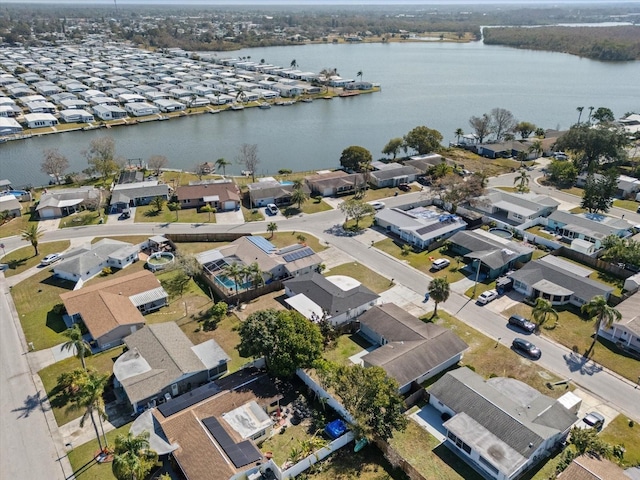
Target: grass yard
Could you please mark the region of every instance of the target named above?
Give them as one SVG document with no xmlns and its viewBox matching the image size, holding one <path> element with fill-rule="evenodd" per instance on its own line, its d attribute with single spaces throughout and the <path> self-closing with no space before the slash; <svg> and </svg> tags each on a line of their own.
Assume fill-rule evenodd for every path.
<svg viewBox="0 0 640 480">
<path fill-rule="evenodd" d="M 40 376 L 51 405 L 57 424 L 61 426 L 82 415 L 82 411 L 78 410 L 74 411 L 68 411 L 68 407 L 70 403 L 68 395 L 58 390 L 57 385 L 57 379 L 60 374 L 82 367 L 79 359 L 75 357 L 71 357 L 60 361 L 43 369 L 38 372 Z M 100 373 L 112 375 L 113 371 L 113 365 L 117 357 L 121 355 L 124 350 L 124 345 L 98 354 L 84 357 L 88 368 L 93 368 Z"/>
<path fill-rule="evenodd" d="M 101 223 L 101 218 L 104 223 L 105 220 L 99 211 L 84 211 L 64 218 L 60 220 L 59 225 L 59 229 L 66 228 L 82 226 L 96 225 Z"/>
<path fill-rule="evenodd" d="M 466 296 L 472 299 L 476 298 L 482 293 L 488 290 L 495 289 L 496 285 L 496 280 L 490 280 L 488 279 L 484 281 L 479 281 L 475 287 L 475 285 L 471 287 L 465 292 L 465 296 Z M 474 287 L 475 289 L 475 295 L 474 292 Z"/>
<path fill-rule="evenodd" d="M 393 438 L 389 440 L 389 444 L 419 472 L 427 479 L 450 480 L 482 480 L 482 477 L 464 462 L 459 459 L 452 451 L 442 444 L 414 421 L 409 419 L 407 429 L 403 432 L 395 432 Z"/>
<path fill-rule="evenodd" d="M 322 198 L 314 199 L 310 199 L 302 204 L 300 209 L 298 209 L 297 204 L 288 206 L 284 209 L 283 213 L 286 217 L 290 217 L 301 214 L 312 214 L 321 212 L 329 210 L 333 210 L 331 206 L 322 200 Z"/>
<path fill-rule="evenodd" d="M 634 212 L 636 212 L 638 208 L 640 205 L 640 203 L 632 200 L 623 200 L 615 199 L 613 202 L 613 206 L 616 207 L 628 210 Z"/>
<path fill-rule="evenodd" d="M 398 240 L 388 238 L 374 244 L 375 247 L 402 261 L 406 262 L 414 268 L 427 274 L 434 278 L 447 277 L 449 283 L 453 283 L 466 277 L 463 271 L 458 271 L 458 263 L 456 258 L 445 253 L 441 253 L 439 248 L 430 252 L 424 251 L 418 253 L 411 251 L 404 255 L 401 246 L 403 243 Z M 444 258 L 450 260 L 450 266 L 442 270 L 435 272 L 430 270 L 432 261 L 440 258 Z M 460 268 L 464 268 L 464 263 L 460 261 Z"/>
<path fill-rule="evenodd" d="M 569 210 L 569 211 L 574 214 L 586 213 L 587 211 L 587 210 L 581 207 L 575 207 Z"/>
<path fill-rule="evenodd" d="M 338 275 L 345 275 L 353 278 L 374 292 L 378 294 L 388 289 L 392 286 L 387 278 L 382 276 L 365 266 L 357 262 L 347 263 L 332 268 L 324 272 L 325 276 Z"/>
<path fill-rule="evenodd" d="M 627 417 L 620 413 L 600 434 L 601 439 L 612 445 L 619 444 L 623 444 L 626 450 L 623 459 L 626 466 L 640 465 L 640 426 L 636 421 L 631 427 Z"/>
<path fill-rule="evenodd" d="M 278 248 L 283 248 L 299 242 L 298 235 L 304 235 L 304 242 L 308 246 L 312 248 L 316 253 L 324 250 L 329 247 L 321 244 L 319 238 L 304 233 L 293 231 L 284 231 L 280 232 L 274 232 L 272 237 L 271 233 L 259 234 L 266 238 Z"/>
<path fill-rule="evenodd" d="M 23 247 L 8 254 L 0 259 L 0 263 L 8 263 L 9 269 L 4 272 L 6 278 L 23 272 L 28 269 L 39 265 L 41 260 L 47 255 L 64 251 L 69 247 L 71 241 L 65 240 L 55 242 L 39 243 L 38 248 L 39 252 L 39 256 L 34 256 L 34 250 L 32 246 Z M 47 267 L 46 270 L 48 270 L 52 267 Z"/>
<path fill-rule="evenodd" d="M 582 356 L 588 349 L 591 344 L 595 326 L 594 320 L 587 320 L 581 317 L 575 308 L 558 308 L 559 319 L 557 326 L 553 327 L 553 322 L 549 321 L 541 329 L 542 334 L 571 349 L 575 352 L 579 361 L 584 361 Z M 603 339 L 599 339 L 591 356 L 591 360 L 613 371 L 635 383 L 640 375 L 640 362 L 617 349 L 613 343 Z M 507 316 L 518 313 L 526 318 L 531 318 L 531 307 L 522 303 L 508 309 L 503 313 Z M 590 361 L 583 369 L 593 365 Z"/>
<path fill-rule="evenodd" d="M 211 214 L 211 222 L 209 222 L 209 214 L 205 212 L 199 213 L 197 209 L 192 208 L 175 211 L 170 211 L 166 204 L 159 213 L 154 206 L 149 205 L 136 207 L 135 218 L 135 222 L 170 223 L 215 223 L 215 214 Z"/>
<path fill-rule="evenodd" d="M 297 425 L 288 425 L 286 429 L 272 436 L 263 442 L 260 447 L 260 452 L 272 452 L 274 462 L 278 465 L 282 465 L 290 457 L 290 453 L 294 448 L 299 449 L 302 442 L 309 439 L 314 433 L 310 432 L 311 426 L 311 420 L 307 418 Z"/>
<path fill-rule="evenodd" d="M 516 187 L 506 186 L 498 186 L 494 188 L 511 193 L 519 192 L 518 191 Z"/>
<path fill-rule="evenodd" d="M 377 447 L 369 445 L 356 454 L 352 450 L 351 445 L 347 445 L 333 454 L 323 461 L 317 464 L 305 473 L 310 480 L 404 480 L 408 478 L 400 469 L 394 469 L 384 458 L 381 451 Z"/>
<path fill-rule="evenodd" d="M 16 235 L 20 235 L 22 231 L 26 230 L 31 223 L 37 223 L 36 216 L 34 213 L 33 217 L 30 212 L 31 207 L 35 205 L 35 201 L 33 202 L 25 202 L 21 203 L 22 209 L 22 215 L 14 218 L 0 226 L 0 238 L 4 238 Z"/>
<path fill-rule="evenodd" d="M 242 206 L 242 211 L 245 222 L 249 222 L 264 221 L 265 219 L 263 212 L 263 209 L 257 208 L 252 208 L 252 209 Z"/>
<path fill-rule="evenodd" d="M 146 324 L 162 323 L 170 321 L 176 321 L 188 317 L 195 317 L 202 309 L 210 307 L 212 302 L 207 293 L 206 286 L 202 285 L 191 279 L 183 291 L 181 296 L 171 297 L 169 305 L 145 316 Z M 157 276 L 161 283 L 168 280 L 177 274 L 179 270 L 163 272 Z"/>
<path fill-rule="evenodd" d="M 199 181 L 200 179 L 196 174 L 187 172 L 179 171 L 163 171 L 161 175 L 162 180 L 169 185 L 174 186 L 189 185 L 189 182 L 194 181 Z M 201 180 L 215 179 L 222 178 L 218 175 L 204 175 Z"/>
<path fill-rule="evenodd" d="M 350 232 L 359 232 L 372 226 L 374 222 L 374 215 L 367 215 L 362 218 L 356 223 L 355 219 L 350 219 L 343 223 L 343 230 Z"/>
<path fill-rule="evenodd" d="M 551 240 L 556 240 L 556 238 L 552 235 L 548 233 L 544 230 L 538 225 L 531 227 L 526 230 L 529 233 Z"/>
<path fill-rule="evenodd" d="M 66 341 L 66 337 L 61 334 L 67 329 L 61 316 L 52 311 L 53 307 L 61 302 L 59 295 L 72 290 L 75 284 L 71 282 L 57 279 L 47 270 L 30 277 L 13 287 L 11 291 L 27 342 L 32 342 L 35 350 L 49 348 Z"/>
<path fill-rule="evenodd" d="M 371 344 L 359 334 L 346 334 L 338 337 L 338 338 L 334 347 L 324 351 L 323 356 L 324 359 L 341 365 L 352 365 L 352 362 L 348 358 L 367 348 L 371 347 Z"/>
<path fill-rule="evenodd" d="M 545 256 L 548 255 L 548 252 L 537 248 L 533 251 L 532 260 L 536 260 Z"/>
<path fill-rule="evenodd" d="M 176 248 L 178 253 L 185 255 L 196 255 L 202 252 L 213 249 L 221 247 L 230 243 L 231 242 L 181 242 L 176 244 Z"/>
</svg>

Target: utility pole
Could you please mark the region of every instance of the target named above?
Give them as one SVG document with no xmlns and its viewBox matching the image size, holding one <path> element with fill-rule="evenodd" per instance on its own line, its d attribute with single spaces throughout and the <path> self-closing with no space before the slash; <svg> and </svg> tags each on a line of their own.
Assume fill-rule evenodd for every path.
<svg viewBox="0 0 640 480">
<path fill-rule="evenodd" d="M 472 296 L 472 298 L 475 298 L 476 290 L 479 277 L 481 263 L 481 259 L 476 259 L 478 262 L 478 266 L 476 274 L 474 286 Z"/>
</svg>

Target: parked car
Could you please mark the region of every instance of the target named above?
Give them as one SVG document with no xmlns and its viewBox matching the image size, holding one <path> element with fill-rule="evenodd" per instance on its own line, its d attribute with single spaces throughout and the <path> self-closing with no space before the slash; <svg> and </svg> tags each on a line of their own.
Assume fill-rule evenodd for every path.
<svg viewBox="0 0 640 480">
<path fill-rule="evenodd" d="M 9 269 L 9 265 L 5 263 L 0 263 L 0 271 L 5 271 Z"/>
<path fill-rule="evenodd" d="M 46 256 L 41 260 L 41 264 L 45 266 L 50 265 L 58 261 L 62 258 L 60 254 L 58 253 L 54 253 Z"/>
<path fill-rule="evenodd" d="M 276 205 L 274 204 L 268 204 L 266 207 L 266 212 L 270 215 L 277 215 L 279 211 Z"/>
<path fill-rule="evenodd" d="M 477 302 L 480 304 L 485 305 L 499 297 L 498 296 L 498 292 L 495 290 L 489 290 L 484 292 L 478 297 Z"/>
<path fill-rule="evenodd" d="M 400 183 L 402 184 L 398 184 L 398 188 L 403 191 L 410 191 L 411 189 L 410 185 L 406 183 Z"/>
<path fill-rule="evenodd" d="M 376 210 L 380 210 L 385 208 L 385 203 L 381 201 L 370 201 L 372 202 L 367 202 Z"/>
<path fill-rule="evenodd" d="M 541 357 L 541 350 L 532 343 L 524 339 L 520 338 L 515 338 L 512 343 L 512 349 L 517 352 L 531 359 L 536 360 Z"/>
<path fill-rule="evenodd" d="M 450 265 L 450 261 L 449 260 L 444 258 L 440 258 L 433 261 L 432 264 L 431 269 L 435 271 L 438 271 L 443 269 L 449 266 Z"/>
<path fill-rule="evenodd" d="M 536 325 L 532 322 L 519 315 L 512 315 L 508 320 L 509 325 L 513 325 L 513 326 L 517 327 L 526 332 L 531 333 L 535 331 Z"/>
<path fill-rule="evenodd" d="M 578 428 L 595 428 L 598 432 L 603 428 L 605 420 L 604 416 L 598 412 L 594 411 L 588 413 L 577 425 Z"/>
<path fill-rule="evenodd" d="M 118 218 L 119 220 L 123 220 L 131 218 L 130 217 L 130 211 L 126 210 L 121 213 L 121 214 Z"/>
</svg>

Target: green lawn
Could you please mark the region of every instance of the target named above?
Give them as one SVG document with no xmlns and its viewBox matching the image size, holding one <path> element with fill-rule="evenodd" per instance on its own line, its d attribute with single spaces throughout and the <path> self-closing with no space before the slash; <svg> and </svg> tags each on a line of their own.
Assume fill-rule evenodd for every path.
<svg viewBox="0 0 640 480">
<path fill-rule="evenodd" d="M 135 218 L 135 222 L 171 223 L 175 222 L 182 223 L 215 223 L 215 214 L 211 214 L 211 222 L 209 222 L 209 214 L 205 212 L 199 213 L 197 209 L 193 208 L 175 211 L 170 211 L 166 205 L 163 208 L 159 213 L 152 205 L 136 207 Z"/>
<path fill-rule="evenodd" d="M 302 442 L 312 437 L 313 432 L 309 432 L 310 424 L 309 419 L 296 425 L 288 425 L 286 429 L 283 433 L 274 435 L 263 442 L 260 447 L 260 452 L 272 452 L 274 461 L 277 465 L 281 465 L 288 459 L 293 448 L 299 449 Z"/>
<path fill-rule="evenodd" d="M 91 243 L 93 244 L 105 238 L 126 242 L 133 244 L 139 244 L 149 239 L 149 235 L 124 235 L 122 236 L 108 236 L 96 237 L 92 239 Z"/>
<path fill-rule="evenodd" d="M 12 288 L 12 294 L 27 342 L 32 342 L 36 351 L 49 348 L 66 341 L 66 337 L 61 334 L 67 329 L 61 316 L 53 312 L 52 308 L 61 301 L 58 295 L 72 290 L 75 284 L 71 282 L 57 279 L 51 275 L 50 271 L 46 270 L 28 278 Z"/>
<path fill-rule="evenodd" d="M 82 415 L 82 411 L 68 411 L 69 397 L 57 389 L 57 379 L 60 374 L 82 367 L 79 359 L 75 357 L 71 357 L 60 361 L 43 369 L 38 372 L 40 376 L 51 405 L 57 424 L 61 426 Z M 112 375 L 113 371 L 113 365 L 116 358 L 122 354 L 124 347 L 120 346 L 110 350 L 86 357 L 85 360 L 88 368 L 94 368 L 100 373 Z"/>
<path fill-rule="evenodd" d="M 298 209 L 297 205 L 292 205 L 288 206 L 284 209 L 283 214 L 287 217 L 295 216 L 301 213 L 307 214 L 311 214 L 318 213 L 324 211 L 330 210 L 333 208 L 321 199 L 310 199 L 305 202 L 301 205 L 301 209 Z"/>
<path fill-rule="evenodd" d="M 229 242 L 181 242 L 176 244 L 177 251 L 181 254 L 196 255 L 202 252 L 213 249 L 221 247 L 225 245 L 229 244 Z"/>
<path fill-rule="evenodd" d="M 189 182 L 193 181 L 222 178 L 218 175 L 205 175 L 200 179 L 196 174 L 187 172 L 167 171 L 163 171 L 161 175 L 162 180 L 166 183 L 170 185 L 175 187 L 183 185 L 189 185 Z"/>
<path fill-rule="evenodd" d="M 640 206 L 640 203 L 632 200 L 621 200 L 617 199 L 613 201 L 613 205 L 616 207 L 625 209 L 636 213 L 638 206 Z"/>
<path fill-rule="evenodd" d="M 353 365 L 349 358 L 359 352 L 372 346 L 371 344 L 359 334 L 346 334 L 338 337 L 334 347 L 324 351 L 323 358 L 329 361 L 342 365 Z"/>
<path fill-rule="evenodd" d="M 49 254 L 61 252 L 69 248 L 70 242 L 69 240 L 62 241 L 42 243 L 38 245 L 39 255 L 34 257 L 34 250 L 32 246 L 26 246 L 14 251 L 0 259 L 0 263 L 8 263 L 9 269 L 3 274 L 8 277 L 18 274 L 30 268 L 37 266 L 44 257 Z M 45 268 L 48 271 L 51 267 Z"/>
<path fill-rule="evenodd" d="M 283 231 L 281 232 L 268 233 L 260 234 L 266 238 L 278 248 L 283 248 L 294 244 L 299 243 L 298 235 L 302 235 L 305 237 L 304 242 L 308 246 L 312 248 L 316 253 L 324 250 L 329 247 L 321 244 L 318 238 L 304 233 L 293 231 Z"/>
<path fill-rule="evenodd" d="M 465 291 L 465 295 L 470 298 L 473 299 L 477 298 L 480 294 L 488 290 L 495 289 L 496 285 L 496 280 L 488 280 L 483 281 L 479 281 L 476 286 L 471 287 Z M 473 293 L 475 288 L 475 294 Z"/>
<path fill-rule="evenodd" d="M 556 240 L 556 238 L 552 235 L 543 230 L 539 225 L 538 225 L 531 227 L 526 230 L 527 232 L 541 237 L 544 238 L 552 240 Z"/>
<path fill-rule="evenodd" d="M 578 310 L 573 307 L 558 307 L 559 319 L 554 329 L 554 322 L 548 321 L 541 329 L 542 334 L 571 349 L 582 359 L 582 355 L 586 352 L 591 344 L 595 325 L 594 320 L 586 320 L 578 314 Z M 599 339 L 590 358 L 598 364 L 610 369 L 633 382 L 637 382 L 640 372 L 640 362 L 617 349 L 614 344 L 606 340 Z M 531 318 L 531 307 L 521 303 L 510 308 L 504 312 L 506 316 L 518 313 L 526 318 Z"/>
<path fill-rule="evenodd" d="M 355 279 L 374 292 L 378 294 L 388 289 L 392 286 L 387 278 L 382 276 L 365 266 L 357 262 L 351 262 L 337 266 L 323 272 L 326 276 L 337 275 L 345 275 Z"/>
<path fill-rule="evenodd" d="M 356 454 L 352 450 L 349 445 L 334 453 L 318 464 L 320 468 L 313 468 L 303 473 L 308 474 L 308 478 L 312 480 L 404 480 L 408 477 L 398 468 L 393 468 L 383 456 L 381 452 L 376 446 L 368 445 Z"/>
<path fill-rule="evenodd" d="M 612 445 L 623 444 L 626 450 L 624 456 L 624 466 L 640 465 L 640 425 L 636 422 L 630 426 L 628 417 L 620 414 L 601 432 L 600 436 L 603 440 Z"/>
<path fill-rule="evenodd" d="M 192 278 L 183 291 L 181 296 L 171 297 L 169 305 L 145 316 L 145 320 L 147 324 L 161 323 L 195 317 L 202 309 L 211 307 L 211 300 L 206 292 L 208 291 L 206 286 L 196 283 Z M 178 270 L 164 272 L 157 275 L 158 279 L 162 282 L 167 280 L 178 273 Z"/>
<path fill-rule="evenodd" d="M 92 225 L 96 225 L 101 223 L 101 219 L 105 220 L 103 216 L 97 211 L 84 211 L 61 219 L 59 224 L 59 228 L 66 228 Z"/>
<path fill-rule="evenodd" d="M 263 213 L 263 209 L 255 208 L 251 209 L 241 206 L 245 223 L 246 222 L 250 222 L 261 221 L 265 220 Z"/>
<path fill-rule="evenodd" d="M 513 193 L 518 191 L 516 187 L 508 186 L 499 186 L 494 188 L 502 190 L 504 191 Z"/>
<path fill-rule="evenodd" d="M 20 204 L 22 208 L 22 215 L 18 217 L 14 218 L 0 226 L 0 238 L 4 238 L 16 235 L 20 235 L 22 231 L 26 230 L 31 223 L 37 223 L 36 216 L 31 214 L 30 211 L 31 206 L 35 204 L 35 200 L 34 202 L 24 202 Z"/>
</svg>

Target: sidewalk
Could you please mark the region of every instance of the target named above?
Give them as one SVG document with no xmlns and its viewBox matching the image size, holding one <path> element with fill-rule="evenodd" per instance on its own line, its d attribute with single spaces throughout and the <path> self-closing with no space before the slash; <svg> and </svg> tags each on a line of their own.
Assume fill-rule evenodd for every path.
<svg viewBox="0 0 640 480">
<path fill-rule="evenodd" d="M 65 344 L 60 344 L 50 348 L 37 351 L 32 351 L 27 354 L 28 361 L 32 372 L 36 373 L 44 368 L 64 359 L 75 356 L 75 350 L 66 350 L 61 347 Z"/>
</svg>

